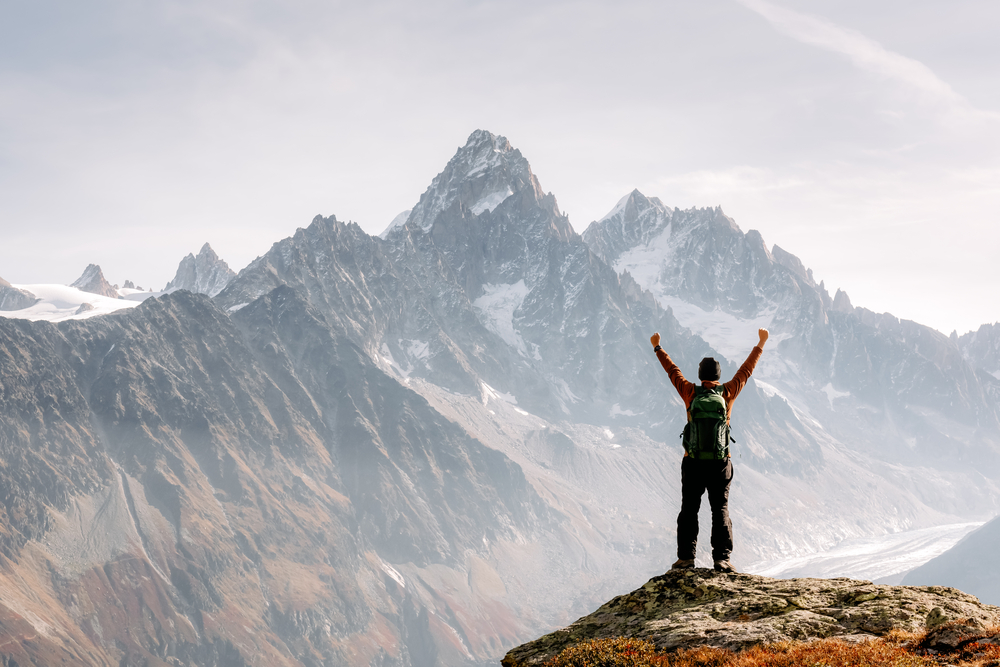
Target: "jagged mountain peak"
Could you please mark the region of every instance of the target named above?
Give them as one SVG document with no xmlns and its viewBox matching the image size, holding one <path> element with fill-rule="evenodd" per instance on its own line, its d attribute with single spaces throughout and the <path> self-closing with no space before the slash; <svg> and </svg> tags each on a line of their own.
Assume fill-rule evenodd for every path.
<svg viewBox="0 0 1000 667">
<path fill-rule="evenodd" d="M 198 293 L 214 296 L 221 292 L 236 274 L 231 270 L 226 262 L 220 258 L 207 241 L 200 250 L 197 256 L 189 254 L 180 261 L 175 278 L 165 286 L 164 291 L 174 291 L 183 289 Z"/>
<path fill-rule="evenodd" d="M 543 198 L 543 192 L 527 161 L 518 149 L 513 148 L 507 139 L 484 130 L 476 130 L 469 137 L 465 145 L 460 147 L 441 173 L 437 175 L 412 211 L 407 222 L 425 231 L 430 229 L 440 214 L 457 203 L 475 216 L 493 210 L 510 196 L 528 190 L 538 199 Z"/>
<path fill-rule="evenodd" d="M 665 206 L 659 198 L 653 197 L 647 197 L 637 189 L 633 189 L 630 193 L 621 198 L 613 209 L 598 222 L 603 222 L 609 220 L 633 221 L 651 210 L 661 212 L 669 216 L 673 211 Z"/>
<path fill-rule="evenodd" d="M 649 197 L 635 189 L 626 195 L 601 219 L 591 223 L 583 234 L 585 241 L 608 262 L 614 263 L 621 252 L 637 246 L 646 246 L 665 232 L 672 232 L 682 229 L 689 233 L 699 228 L 705 229 L 706 233 L 743 234 L 735 220 L 724 213 L 721 207 L 680 209 L 667 206 L 657 197 Z"/>
<path fill-rule="evenodd" d="M 95 264 L 89 264 L 80 277 L 69 286 L 71 286 L 85 292 L 106 296 L 112 298 L 118 298 L 118 290 L 106 280 L 100 266 Z"/>
<path fill-rule="evenodd" d="M 805 281 L 811 286 L 815 286 L 812 270 L 807 268 L 799 258 L 775 244 L 772 247 L 771 253 L 775 261 Z"/>
</svg>

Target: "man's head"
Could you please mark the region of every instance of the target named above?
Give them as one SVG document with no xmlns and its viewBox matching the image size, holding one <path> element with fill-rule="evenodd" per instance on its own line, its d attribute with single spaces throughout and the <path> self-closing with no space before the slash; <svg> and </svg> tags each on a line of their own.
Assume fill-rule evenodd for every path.
<svg viewBox="0 0 1000 667">
<path fill-rule="evenodd" d="M 719 362 L 712 357 L 707 357 L 702 359 L 699 365 L 698 376 L 699 380 L 706 381 L 718 381 L 721 377 L 721 367 Z"/>
</svg>

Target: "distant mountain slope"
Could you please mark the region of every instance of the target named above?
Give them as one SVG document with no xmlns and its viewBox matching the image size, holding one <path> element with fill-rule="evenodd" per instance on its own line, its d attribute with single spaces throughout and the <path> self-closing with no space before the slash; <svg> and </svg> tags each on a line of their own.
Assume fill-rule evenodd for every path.
<svg viewBox="0 0 1000 667">
<path fill-rule="evenodd" d="M 915 586 L 948 586 L 960 589 L 977 597 L 986 604 L 1000 605 L 1000 516 L 968 535 L 950 550 L 908 573 L 903 580 L 903 584 Z"/>
<path fill-rule="evenodd" d="M 958 338 L 957 342 L 965 357 L 975 366 L 1000 379 L 1000 323 L 984 324 L 976 332 L 969 332 Z"/>
<path fill-rule="evenodd" d="M 1000 405 L 989 381 L 979 377 L 951 340 L 928 327 L 851 306 L 847 296 L 839 292 L 837 304 L 796 257 L 776 246 L 769 251 L 757 231 L 744 232 L 719 209 L 673 210 L 634 190 L 603 219 L 588 226 L 583 238 L 618 271 L 627 272 L 689 327 L 730 357 L 729 340 L 745 338 L 759 326 L 769 327 L 778 353 L 762 366 L 759 378 L 776 387 L 798 410 L 814 415 L 840 441 L 883 459 L 953 468 L 957 459 L 985 469 L 1000 469 Z"/>
<path fill-rule="evenodd" d="M 83 323 L 49 324 L 0 319 L 0 380 L 5 388 L 2 435 L 3 536 L 3 609 L 51 619 L 47 639 L 35 644 L 32 657 L 69 651 L 94 664 L 174 659 L 197 665 L 245 664 L 302 664 L 318 658 L 344 665 L 366 654 L 387 664 L 423 664 L 436 643 L 456 632 L 448 618 L 429 621 L 423 595 L 378 557 L 464 573 L 483 544 L 531 540 L 553 519 L 514 465 L 435 413 L 424 400 L 377 369 L 353 345 L 336 335 L 290 288 L 283 287 L 251 304 L 233 321 L 203 297 L 181 294 L 150 301 L 126 313 Z M 89 621 L 57 616 L 60 598 L 94 611 Z M 38 579 L 33 563 L 48 563 L 61 576 Z M 490 639 L 492 630 L 467 623 L 457 630 Z"/>
</svg>

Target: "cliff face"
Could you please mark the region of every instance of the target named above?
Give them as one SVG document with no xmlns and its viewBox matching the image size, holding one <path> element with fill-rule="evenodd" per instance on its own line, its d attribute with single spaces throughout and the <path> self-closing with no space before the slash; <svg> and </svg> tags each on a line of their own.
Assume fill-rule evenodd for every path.
<svg viewBox="0 0 1000 667">
<path fill-rule="evenodd" d="M 653 578 L 639 589 L 615 598 L 567 627 L 511 650 L 502 661 L 504 667 L 539 665 L 569 647 L 590 639 L 628 637 L 646 640 L 665 650 L 702 646 L 735 649 L 782 641 L 834 638 L 856 641 L 884 635 L 895 629 L 916 632 L 961 619 L 971 628 L 988 628 L 1000 624 L 1000 607 L 982 604 L 978 599 L 952 588 L 874 585 L 870 582 L 845 579 L 796 579 L 782 580 L 742 574 L 722 574 L 706 569 L 670 572 Z"/>
</svg>

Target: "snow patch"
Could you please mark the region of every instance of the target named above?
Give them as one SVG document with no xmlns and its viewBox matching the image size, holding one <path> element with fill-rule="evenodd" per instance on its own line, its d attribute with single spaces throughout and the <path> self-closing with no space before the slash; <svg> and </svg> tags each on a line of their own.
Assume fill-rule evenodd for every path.
<svg viewBox="0 0 1000 667">
<path fill-rule="evenodd" d="M 760 390 L 769 398 L 773 398 L 776 396 L 784 400 L 791 405 L 791 403 L 785 395 L 774 386 L 755 378 L 754 381 Z"/>
<path fill-rule="evenodd" d="M 612 407 L 610 412 L 610 416 L 614 417 L 619 415 L 633 417 L 638 415 L 630 410 L 622 410 L 619 404 L 615 403 Z"/>
<path fill-rule="evenodd" d="M 380 566 L 385 573 L 397 583 L 400 587 L 405 588 L 406 585 L 403 577 L 399 572 L 380 557 L 378 557 Z"/>
<path fill-rule="evenodd" d="M 379 234 L 379 238 L 386 239 L 391 231 L 398 227 L 400 227 L 404 225 L 409 217 L 412 209 L 408 209 L 396 215 L 386 228 Z"/>
<path fill-rule="evenodd" d="M 631 192 L 620 199 L 613 209 L 597 222 L 601 223 L 616 216 L 623 211 L 632 195 Z"/>
<path fill-rule="evenodd" d="M 55 322 L 73 319 L 85 319 L 96 316 L 108 314 L 122 309 L 135 307 L 141 302 L 136 299 L 118 299 L 82 291 L 76 288 L 64 285 L 46 284 L 13 285 L 13 287 L 31 292 L 40 300 L 28 308 L 12 311 L 0 311 L 0 316 L 4 317 L 37 321 L 41 320 Z M 80 310 L 83 303 L 91 304 L 92 309 Z M 157 296 L 161 293 L 141 293 L 150 296 Z"/>
<path fill-rule="evenodd" d="M 505 200 L 514 193 L 509 186 L 506 189 L 494 192 L 481 198 L 471 209 L 473 214 L 478 215 L 486 211 L 491 212 Z"/>
<path fill-rule="evenodd" d="M 769 309 L 756 318 L 744 319 L 718 309 L 708 311 L 675 297 L 659 295 L 658 298 L 663 306 L 669 306 L 680 324 L 700 336 L 717 351 L 733 362 L 740 362 L 758 342 L 758 329 L 770 327 L 777 309 Z M 788 334 L 770 336 L 770 342 L 774 345 L 791 336 Z"/>
<path fill-rule="evenodd" d="M 424 341 L 416 340 L 400 340 L 401 345 L 410 359 L 419 360 L 426 360 L 429 356 L 429 343 Z"/>
<path fill-rule="evenodd" d="M 821 390 L 826 393 L 832 409 L 834 399 L 850 396 L 850 392 L 842 392 L 835 389 L 832 385 L 832 383 L 827 383 Z"/>
<path fill-rule="evenodd" d="M 511 405 L 517 405 L 517 399 L 512 394 L 500 392 L 484 382 L 481 382 L 481 399 L 484 406 L 488 404 L 490 398 L 502 401 Z M 527 415 L 528 413 L 519 410 L 517 411 Z"/>
<path fill-rule="evenodd" d="M 230 312 L 235 312 L 240 310 L 250 304 L 248 303 L 250 302 L 245 302 L 243 303 L 237 304 L 228 308 L 229 313 Z"/>
<path fill-rule="evenodd" d="M 404 383 L 408 383 L 410 369 L 403 369 L 395 360 L 387 344 L 383 342 L 377 356 L 377 361 L 380 361 L 398 374 L 402 378 L 404 379 Z"/>
<path fill-rule="evenodd" d="M 514 326 L 514 314 L 521 306 L 529 291 L 523 278 L 516 283 L 512 284 L 484 284 L 484 294 L 471 303 L 475 309 L 481 316 L 485 327 L 497 335 L 505 342 L 527 356 L 527 350 L 526 345 Z"/>
</svg>

